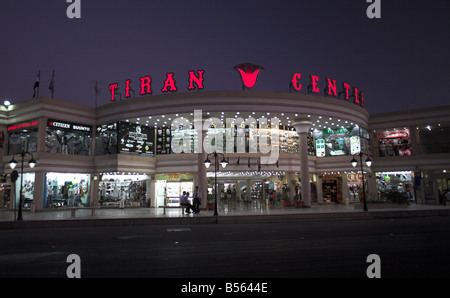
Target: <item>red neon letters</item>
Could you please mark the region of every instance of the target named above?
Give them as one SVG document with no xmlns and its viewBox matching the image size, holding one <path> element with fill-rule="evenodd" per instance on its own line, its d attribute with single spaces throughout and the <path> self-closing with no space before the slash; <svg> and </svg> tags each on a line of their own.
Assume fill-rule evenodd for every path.
<svg viewBox="0 0 450 298">
<path fill-rule="evenodd" d="M 166 76 L 166 78 L 163 89 L 161 91 L 163 92 L 172 91 L 170 92 L 177 91 L 177 89 L 175 85 L 175 80 L 173 78 L 174 74 L 172 73 L 167 73 Z M 170 89 L 167 88 L 170 87 Z"/>
<path fill-rule="evenodd" d="M 189 90 L 200 89 L 204 89 L 204 70 L 198 70 L 196 71 L 189 71 L 188 74 L 189 74 L 188 81 L 189 83 L 187 89 Z M 167 73 L 166 78 L 163 85 L 162 92 L 174 92 L 178 90 L 174 77 L 174 73 Z M 139 78 L 140 82 L 140 95 L 145 95 L 152 94 L 151 86 L 152 80 L 150 76 L 144 76 Z M 111 101 L 115 101 L 117 95 L 121 98 L 119 91 L 118 93 L 119 87 L 118 83 L 109 84 L 110 96 Z M 125 80 L 125 98 L 129 98 L 133 95 L 134 97 L 134 91 L 131 86 L 131 80 Z"/>
<path fill-rule="evenodd" d="M 340 98 L 340 94 L 344 94 L 344 99 L 348 101 L 353 97 L 353 103 L 357 104 L 364 107 L 364 93 L 357 88 L 353 88 L 353 93 L 354 94 L 350 95 L 350 89 L 352 89 L 350 85 L 346 83 L 342 83 L 342 91 L 337 92 L 336 81 L 330 78 L 326 78 L 326 86 L 323 92 L 325 96 L 332 96 Z M 307 88 L 308 94 L 313 93 L 314 94 L 320 93 L 320 89 L 318 85 L 320 78 L 316 75 L 310 75 L 310 83 Z M 303 85 L 300 83 L 301 75 L 300 73 L 294 73 L 291 79 L 290 83 L 292 88 L 296 91 L 301 91 Z"/>
</svg>

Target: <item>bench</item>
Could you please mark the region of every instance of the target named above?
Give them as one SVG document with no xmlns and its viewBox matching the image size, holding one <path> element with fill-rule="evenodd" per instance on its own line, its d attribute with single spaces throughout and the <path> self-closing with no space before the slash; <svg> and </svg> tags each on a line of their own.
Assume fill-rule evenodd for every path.
<svg viewBox="0 0 450 298">
<path fill-rule="evenodd" d="M 92 208 L 87 207 L 85 208 L 73 208 L 69 209 L 71 210 L 71 216 L 72 218 L 75 217 L 77 209 L 78 210 L 91 210 L 91 216 L 95 216 L 95 211 L 99 208 L 91 207 Z"/>
<path fill-rule="evenodd" d="M 165 216 L 166 208 L 173 209 L 182 209 L 182 214 L 184 215 L 186 207 L 187 206 L 180 206 L 182 205 L 177 206 L 173 206 L 163 205 L 164 206 L 159 206 L 164 209 L 163 213 Z"/>
</svg>

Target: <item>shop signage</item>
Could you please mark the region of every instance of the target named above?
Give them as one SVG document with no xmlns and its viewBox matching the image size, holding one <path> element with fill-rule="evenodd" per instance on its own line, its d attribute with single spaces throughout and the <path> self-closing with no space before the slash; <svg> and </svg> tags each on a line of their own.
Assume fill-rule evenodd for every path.
<svg viewBox="0 0 450 298">
<path fill-rule="evenodd" d="M 357 104 L 364 107 L 364 93 L 359 89 L 354 87 L 352 88 L 349 84 L 344 82 L 341 84 L 342 90 L 337 92 L 336 80 L 330 78 L 326 78 L 326 86 L 323 90 L 323 96 L 331 96 L 341 98 L 341 95 L 343 95 L 343 99 L 347 101 L 353 100 L 353 103 Z M 310 82 L 307 88 L 308 94 L 320 94 L 321 90 L 319 86 L 320 77 L 316 75 L 309 75 Z M 302 90 L 303 86 L 300 82 L 301 78 L 301 73 L 294 73 L 291 79 L 290 85 L 292 90 L 293 89 L 298 92 Z"/>
<path fill-rule="evenodd" d="M 308 94 L 318 95 L 322 93 L 325 97 L 330 96 L 352 102 L 364 108 L 364 92 L 345 82 L 341 82 L 341 88 L 339 91 L 336 80 L 326 77 L 325 81 L 325 87 L 321 92 L 320 84 L 321 80 L 318 75 L 309 75 L 309 84 L 306 88 Z M 232 67 L 239 72 L 242 80 L 243 88 L 254 88 L 260 71 L 265 69 L 259 65 L 248 63 L 242 63 Z M 204 70 L 188 71 L 187 82 L 187 90 L 200 90 L 204 89 Z M 178 91 L 177 83 L 173 72 L 168 72 L 166 76 L 161 92 L 165 93 Z M 145 95 L 152 94 L 152 78 L 147 75 L 139 78 L 139 95 Z M 303 91 L 302 74 L 297 72 L 292 75 L 290 82 L 290 91 L 298 92 Z M 111 83 L 109 87 L 111 101 L 122 100 L 122 92 L 119 92 L 120 87 L 118 83 Z M 124 85 L 124 97 L 127 98 L 135 97 L 135 91 L 132 87 L 132 82 L 129 78 Z"/>
<path fill-rule="evenodd" d="M 409 130 L 404 130 L 406 131 L 392 131 L 379 134 L 378 133 L 378 138 L 405 138 L 409 137 Z"/>
<path fill-rule="evenodd" d="M 187 89 L 190 90 L 199 89 L 203 89 L 204 87 L 203 83 L 204 79 L 204 70 L 199 70 L 195 71 L 188 71 L 188 84 Z M 139 85 L 140 95 L 145 95 L 152 94 L 152 90 L 151 86 L 152 80 L 150 76 L 144 76 L 139 78 Z M 166 78 L 161 92 L 165 93 L 178 91 L 174 77 L 174 73 L 170 72 L 166 74 Z M 122 96 L 118 93 L 119 87 L 118 83 L 109 84 L 110 96 L 111 101 L 115 101 L 117 96 L 118 95 Z M 131 98 L 131 93 L 135 93 L 130 80 L 129 79 L 125 81 L 125 98 Z"/>
<path fill-rule="evenodd" d="M 155 176 L 155 180 L 159 180 L 176 181 L 192 181 L 193 179 L 193 174 L 189 173 L 174 173 L 170 174 L 156 174 Z"/>
<path fill-rule="evenodd" d="M 16 125 L 10 126 L 8 127 L 8 131 L 13 130 L 25 128 L 32 126 L 36 126 L 38 125 L 38 121 L 32 121 L 34 122 L 30 122 Z"/>
<path fill-rule="evenodd" d="M 55 120 L 48 119 L 47 124 L 48 127 L 52 127 L 69 130 L 82 131 L 90 132 L 92 128 L 91 126 L 88 126 L 81 124 L 68 123 Z"/>
<path fill-rule="evenodd" d="M 127 154 L 135 154 L 147 156 L 154 156 L 154 138 L 155 134 L 154 129 L 146 126 L 128 123 L 120 122 L 119 125 L 119 152 Z"/>
<path fill-rule="evenodd" d="M 251 88 L 256 84 L 256 82 L 259 72 L 265 69 L 262 67 L 254 64 L 248 63 L 244 63 L 237 65 L 233 68 L 235 69 L 239 72 L 242 80 L 243 86 L 243 90 L 245 88 L 244 87 Z"/>
</svg>

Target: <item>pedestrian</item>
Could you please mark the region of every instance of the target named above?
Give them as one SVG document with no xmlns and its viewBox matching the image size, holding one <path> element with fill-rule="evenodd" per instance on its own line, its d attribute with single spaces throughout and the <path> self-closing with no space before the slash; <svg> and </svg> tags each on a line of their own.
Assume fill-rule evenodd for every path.
<svg viewBox="0 0 450 298">
<path fill-rule="evenodd" d="M 444 205 L 450 205 L 450 188 L 449 188 L 445 196 L 445 200 Z"/>
<path fill-rule="evenodd" d="M 196 213 L 199 213 L 200 209 L 200 206 L 202 195 L 201 191 L 198 188 L 198 186 L 196 186 L 194 191 L 193 198 L 193 205 L 194 209 L 192 210 Z"/>
<path fill-rule="evenodd" d="M 193 208 L 193 207 L 190 203 L 188 197 L 189 199 L 189 192 L 187 192 L 183 191 L 183 195 L 180 198 L 180 205 L 182 206 L 186 206 L 186 211 L 188 214 L 191 213 L 190 210 L 194 211 Z"/>
<path fill-rule="evenodd" d="M 124 206 L 126 198 L 126 193 L 124 189 L 123 189 L 121 194 L 121 198 L 119 204 L 120 204 L 119 208 L 122 209 L 124 208 Z"/>
</svg>

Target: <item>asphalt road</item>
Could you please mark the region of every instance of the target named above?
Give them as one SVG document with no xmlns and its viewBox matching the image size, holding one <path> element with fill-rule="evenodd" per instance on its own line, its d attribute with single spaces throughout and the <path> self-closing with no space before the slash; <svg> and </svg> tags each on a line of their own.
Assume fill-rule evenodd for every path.
<svg viewBox="0 0 450 298">
<path fill-rule="evenodd" d="M 75 272 L 83 278 L 105 277 L 196 278 L 296 278 L 300 277 L 339 278 L 347 277 L 366 278 L 366 269 L 372 264 L 367 262 L 367 257 L 372 254 L 380 256 L 379 269 L 382 278 L 393 277 L 449 277 L 450 259 L 450 217 L 433 218 L 425 218 L 329 221 L 320 221 L 292 223 L 226 224 L 179 226 L 150 226 L 75 228 L 31 230 L 0 230 L 0 278 L 13 277 L 67 277 L 67 267 L 77 265 Z M 67 257 L 72 254 L 79 256 L 79 261 L 67 261 Z"/>
</svg>

